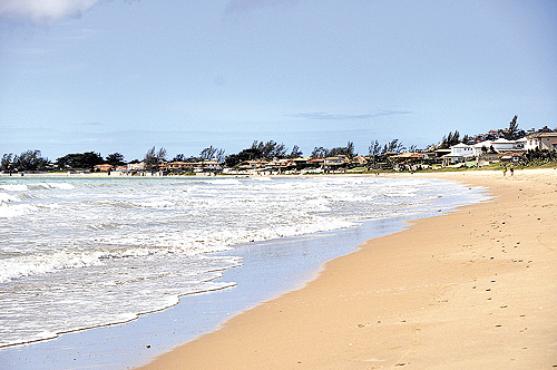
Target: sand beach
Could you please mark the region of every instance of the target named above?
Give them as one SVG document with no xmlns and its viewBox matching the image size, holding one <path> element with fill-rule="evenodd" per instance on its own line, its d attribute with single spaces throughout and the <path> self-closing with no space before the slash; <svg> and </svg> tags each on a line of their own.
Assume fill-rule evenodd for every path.
<svg viewBox="0 0 557 370">
<path fill-rule="evenodd" d="M 262 304 L 231 319 L 220 329 L 181 346 L 157 358 L 141 369 L 383 369 L 391 368 L 440 369 L 547 369 L 557 366 L 557 273 L 554 267 L 557 262 L 557 170 L 515 171 L 514 176 L 503 176 L 501 172 L 477 171 L 428 175 L 488 188 L 494 199 L 483 203 L 464 207 L 452 214 L 415 221 L 407 230 L 366 242 L 356 252 L 327 263 L 319 276 L 304 287 Z"/>
</svg>

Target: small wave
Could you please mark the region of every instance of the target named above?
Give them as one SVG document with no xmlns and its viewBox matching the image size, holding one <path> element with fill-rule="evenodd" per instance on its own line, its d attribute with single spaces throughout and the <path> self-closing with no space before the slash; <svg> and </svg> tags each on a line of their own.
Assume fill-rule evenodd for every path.
<svg viewBox="0 0 557 370">
<path fill-rule="evenodd" d="M 209 248 L 205 247 L 187 251 L 183 248 L 173 247 L 160 248 L 156 246 L 151 247 L 141 246 L 128 248 L 100 249 L 93 251 L 84 251 L 78 252 L 74 251 L 64 250 L 53 253 L 45 253 L 30 255 L 22 255 L 0 259 L 0 283 L 8 282 L 22 277 L 55 272 L 71 269 L 102 265 L 108 261 L 126 258 L 173 254 L 192 255 L 197 255 L 219 249 Z"/>
<path fill-rule="evenodd" d="M 53 189 L 70 190 L 75 188 L 74 185 L 67 183 L 31 183 L 27 184 L 6 184 L 0 185 L 0 189 L 13 192 L 18 192 L 39 189 Z"/>
<path fill-rule="evenodd" d="M 70 190 L 75 188 L 75 186 L 71 184 L 67 183 L 37 183 L 35 184 L 28 184 L 29 189 L 55 189 Z"/>
<path fill-rule="evenodd" d="M 22 277 L 59 271 L 66 269 L 76 268 L 103 264 L 103 260 L 111 258 L 111 253 L 99 251 L 77 253 L 79 252 L 59 251 L 61 252 L 43 254 L 27 255 L 8 258 L 0 260 L 0 282 L 8 282 Z"/>
</svg>

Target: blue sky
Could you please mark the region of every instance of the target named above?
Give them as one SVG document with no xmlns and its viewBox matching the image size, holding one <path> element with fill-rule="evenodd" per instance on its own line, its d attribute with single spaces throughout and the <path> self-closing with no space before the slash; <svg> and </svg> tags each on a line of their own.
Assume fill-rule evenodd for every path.
<svg viewBox="0 0 557 370">
<path fill-rule="evenodd" d="M 466 134 L 504 126 L 518 113 L 521 127 L 557 126 L 557 1 L 498 1 L 264 0 L 49 0 L 0 0 L 0 153 L 36 148 L 52 159 L 69 152 L 96 150 L 104 155 L 119 150 L 129 159 L 142 156 L 150 145 L 165 146 L 170 154 L 195 154 L 210 144 L 225 148 L 229 154 L 249 145 L 255 139 L 274 139 L 290 146 L 297 144 L 308 154 L 314 146 L 340 146 L 353 139 L 359 152 L 366 152 L 370 141 L 400 138 L 406 144 L 427 145 L 455 128 Z"/>
</svg>

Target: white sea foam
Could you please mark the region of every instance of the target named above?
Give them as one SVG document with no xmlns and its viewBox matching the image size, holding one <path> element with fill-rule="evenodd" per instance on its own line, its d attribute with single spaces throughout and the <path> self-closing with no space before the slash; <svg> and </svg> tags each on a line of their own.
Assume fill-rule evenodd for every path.
<svg viewBox="0 0 557 370">
<path fill-rule="evenodd" d="M 3 204 L 7 204 L 9 203 L 18 201 L 18 198 L 12 195 L 4 193 L 0 193 L 0 205 Z"/>
<path fill-rule="evenodd" d="M 36 184 L 28 185 L 29 188 L 34 189 L 34 188 L 41 189 L 62 189 L 67 190 L 74 189 L 74 185 L 67 183 L 38 183 Z"/>
<path fill-rule="evenodd" d="M 27 215 L 33 213 L 37 210 L 36 206 L 25 204 L 12 204 L 0 203 L 0 218 L 13 218 L 22 216 Z"/>
<path fill-rule="evenodd" d="M 5 185 L 0 185 L 0 189 L 8 191 L 24 191 L 28 190 L 28 189 L 27 185 L 23 184 L 3 184 Z"/>
<path fill-rule="evenodd" d="M 0 306 L 0 346 L 53 337 L 57 333 L 130 320 L 141 313 L 162 309 L 176 303 L 180 295 L 234 287 L 234 283 L 216 280 L 228 269 L 242 262 L 229 254 L 238 245 L 352 227 L 366 220 L 438 212 L 480 197 L 479 193 L 462 186 L 421 179 L 382 179 L 359 177 L 318 177 L 313 178 L 220 178 L 200 180 L 196 178 L 75 180 L 63 182 L 20 179 L 0 180 L 0 282 L 2 289 Z"/>
<path fill-rule="evenodd" d="M 74 185 L 67 183 L 34 183 L 24 184 L 18 183 L 16 184 L 4 184 L 0 185 L 0 189 L 7 191 L 20 192 L 27 191 L 31 189 L 63 189 L 67 190 L 74 189 Z"/>
<path fill-rule="evenodd" d="M 217 180 L 204 180 L 203 182 L 207 184 L 216 185 L 239 185 L 242 183 L 238 180 L 234 179 L 219 179 Z"/>
</svg>

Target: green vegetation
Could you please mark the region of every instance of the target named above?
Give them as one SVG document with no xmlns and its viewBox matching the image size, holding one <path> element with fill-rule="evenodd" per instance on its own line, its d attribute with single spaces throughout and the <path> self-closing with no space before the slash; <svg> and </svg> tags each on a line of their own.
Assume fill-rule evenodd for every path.
<svg viewBox="0 0 557 370">
<path fill-rule="evenodd" d="M 48 158 L 42 158 L 40 150 L 28 150 L 18 155 L 14 155 L 13 153 L 5 154 L 2 157 L 0 164 L 1 170 L 4 172 L 11 172 L 15 170 L 24 171 L 33 171 L 44 170 L 48 167 L 49 162 Z"/>
<path fill-rule="evenodd" d="M 456 129 L 443 136 L 439 142 L 420 150 L 414 145 L 407 147 L 397 138 L 381 143 L 377 140 L 371 140 L 366 156 L 357 154 L 353 141 L 349 141 L 343 146 L 328 148 L 316 145 L 308 157 L 302 158 L 303 153 L 296 144 L 290 150 L 283 144 L 272 140 L 264 141 L 254 140 L 251 146 L 226 156 L 224 150 L 211 145 L 205 148 L 195 157 L 177 153 L 170 161 L 164 146 L 158 149 L 154 146 L 149 149 L 141 160 L 135 159 L 127 162 L 123 154 L 116 152 L 109 154 L 104 158 L 98 153 L 93 151 L 67 154 L 52 162 L 42 156 L 40 150 L 28 150 L 19 154 L 7 153 L 1 157 L 0 171 L 7 173 L 20 172 L 35 172 L 79 170 L 86 171 L 95 170 L 110 171 L 119 166 L 138 164 L 129 168 L 133 173 L 146 171 L 178 174 L 192 174 L 196 171 L 216 173 L 226 168 L 231 169 L 260 169 L 264 172 L 293 173 L 371 173 L 397 171 L 458 171 L 494 169 L 512 165 L 522 168 L 531 167 L 557 167 L 557 151 L 545 149 L 530 150 L 526 152 L 516 148 L 509 152 L 494 149 L 494 144 L 481 147 L 481 154 L 471 162 L 441 167 L 441 162 L 448 149 L 460 143 L 471 145 L 486 141 L 494 141 L 500 138 L 515 141 L 528 135 L 555 132 L 546 126 L 539 130 L 526 132 L 519 128 L 518 116 L 514 115 L 506 128 L 491 130 L 486 133 L 474 135 L 463 135 Z M 546 141 L 545 147 L 551 148 L 551 144 Z M 450 157 L 444 159 L 458 157 L 458 153 Z M 506 160 L 500 164 L 492 163 Z M 487 167 L 484 162 L 491 162 Z"/>
<path fill-rule="evenodd" d="M 252 144 L 250 148 L 243 149 L 239 153 L 230 155 L 225 158 L 225 164 L 229 167 L 233 167 L 245 161 L 252 160 L 270 160 L 274 158 L 287 158 L 287 150 L 284 144 L 279 144 L 272 140 L 265 142 L 256 140 Z M 294 147 L 291 153 L 298 152 L 302 153 L 297 146 Z"/>
<path fill-rule="evenodd" d="M 311 154 L 311 158 L 320 158 L 331 157 L 340 155 L 344 155 L 351 158 L 355 155 L 355 151 L 353 142 L 349 141 L 345 147 L 336 147 L 329 149 L 322 147 L 315 147 Z"/>
<path fill-rule="evenodd" d="M 103 157 L 98 153 L 90 151 L 92 152 L 68 154 L 57 159 L 56 166 L 61 169 L 71 168 L 74 169 L 90 169 L 96 165 L 104 163 Z"/>
<path fill-rule="evenodd" d="M 115 152 L 117 153 L 114 153 L 107 155 L 106 159 L 106 163 L 107 163 L 113 166 L 120 166 L 125 164 L 125 157 L 121 153 Z"/>
</svg>

